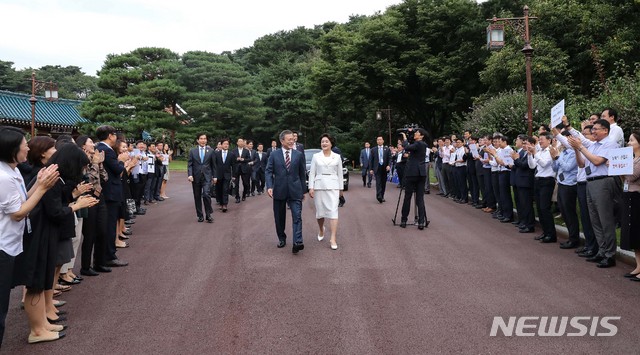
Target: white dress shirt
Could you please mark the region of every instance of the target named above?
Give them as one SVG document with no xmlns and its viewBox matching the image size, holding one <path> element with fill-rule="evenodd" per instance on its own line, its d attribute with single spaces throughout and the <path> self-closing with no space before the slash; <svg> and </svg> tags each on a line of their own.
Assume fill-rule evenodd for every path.
<svg viewBox="0 0 640 355">
<path fill-rule="evenodd" d="M 610 139 L 618 145 L 618 148 L 621 148 L 625 146 L 624 135 L 624 133 L 620 126 L 617 125 L 617 123 L 612 123 L 610 126 L 609 139 Z"/>
<path fill-rule="evenodd" d="M 553 160 L 551 157 L 549 147 L 541 150 L 534 155 L 528 154 L 527 158 L 528 162 L 529 168 L 536 169 L 535 177 L 543 178 L 544 177 L 555 177 L 555 173 L 553 169 Z"/>
</svg>

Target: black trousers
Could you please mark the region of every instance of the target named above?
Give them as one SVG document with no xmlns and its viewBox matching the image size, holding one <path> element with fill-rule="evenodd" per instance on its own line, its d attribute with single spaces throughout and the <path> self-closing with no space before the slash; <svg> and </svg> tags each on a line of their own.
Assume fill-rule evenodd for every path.
<svg viewBox="0 0 640 355">
<path fill-rule="evenodd" d="M 535 214 L 533 208 L 534 192 L 533 188 L 521 187 L 517 187 L 518 199 L 518 213 L 519 217 L 520 225 L 526 228 L 535 228 Z"/>
<path fill-rule="evenodd" d="M 404 187 L 405 193 L 402 209 L 401 221 L 406 222 L 408 218 L 408 216 L 411 206 L 411 201 L 414 194 L 415 194 L 415 199 L 418 212 L 418 224 L 424 224 L 426 220 L 426 214 L 424 200 L 424 187 L 426 179 L 426 176 L 406 176 L 404 181 L 405 181 Z"/>
<path fill-rule="evenodd" d="M 498 176 L 499 176 L 500 200 L 501 213 L 504 218 L 509 219 L 513 219 L 513 202 L 511 193 L 510 178 L 510 171 L 501 171 Z"/>
<path fill-rule="evenodd" d="M 555 185 L 555 179 L 550 177 L 551 178 L 535 178 L 535 198 L 538 216 L 545 235 L 555 238 L 556 234 L 554 219 L 551 211 L 552 197 Z"/>
<path fill-rule="evenodd" d="M 382 199 L 384 199 L 384 195 L 386 190 L 387 176 L 387 172 L 385 168 L 379 167 L 375 173 L 374 172 L 376 184 L 376 197 Z"/>
<path fill-rule="evenodd" d="M 255 186 L 258 192 L 260 193 L 264 193 L 265 181 L 265 171 L 263 170 L 259 170 L 255 172 L 255 179 L 256 183 Z"/>
<path fill-rule="evenodd" d="M 106 262 L 117 259 L 116 252 L 117 251 L 115 245 L 116 241 L 117 227 L 118 218 L 121 207 L 122 201 L 107 201 L 106 204 L 107 215 L 106 222 L 106 254 L 105 258 Z"/>
<path fill-rule="evenodd" d="M 567 185 L 558 184 L 558 191 L 557 198 L 559 207 L 564 221 L 565 221 L 569 235 L 569 241 L 576 242 L 576 243 L 580 241 L 579 232 L 579 222 L 577 214 L 577 186 L 575 185 L 571 186 Z"/>
<path fill-rule="evenodd" d="M 476 171 L 475 162 L 470 160 L 467 164 L 467 178 L 469 189 L 471 196 L 471 201 L 475 204 L 479 204 L 479 197 L 480 193 L 479 182 Z"/>
<path fill-rule="evenodd" d="M 192 182 L 192 187 L 195 205 L 196 213 L 198 218 L 202 218 L 204 217 L 202 209 L 203 204 L 207 218 L 213 213 L 211 202 L 211 196 L 210 191 L 211 185 L 203 176 Z"/>
<path fill-rule="evenodd" d="M 496 200 L 495 195 L 493 189 L 492 177 L 492 173 L 490 168 L 483 168 L 484 172 L 484 193 L 483 198 L 485 206 L 486 207 L 494 209 L 496 208 Z"/>
<path fill-rule="evenodd" d="M 236 198 L 240 198 L 240 192 L 239 194 L 240 184 L 240 180 L 242 180 L 243 190 L 242 197 L 246 197 L 250 192 L 250 185 L 251 173 L 243 174 L 245 173 L 238 173 L 236 177 L 234 193 L 236 197 Z"/>
<path fill-rule="evenodd" d="M 491 174 L 491 183 L 495 198 L 497 205 L 497 211 L 500 212 L 502 211 L 501 190 L 500 191 L 499 178 L 499 172 L 497 171 L 492 171 Z"/>
<path fill-rule="evenodd" d="M 147 174 L 140 174 L 139 173 L 137 182 L 134 182 L 133 197 L 134 198 L 136 203 L 136 206 L 139 210 L 141 203 L 141 201 L 143 197 L 144 193 L 144 189 L 146 185 L 147 178 Z"/>
<path fill-rule="evenodd" d="M 15 257 L 8 254 L 1 250 L 0 251 L 0 322 L 0 350 L 2 347 L 2 342 L 5 329 L 5 322 L 8 311 L 13 280 Z"/>
<path fill-rule="evenodd" d="M 467 166 L 460 166 L 458 167 L 454 167 L 453 174 L 454 172 L 454 179 L 456 183 L 456 197 L 461 200 L 468 202 L 468 198 L 467 175 Z"/>
<path fill-rule="evenodd" d="M 106 230 L 107 232 L 106 223 L 107 215 L 106 204 L 103 197 L 101 197 L 98 204 L 88 209 L 88 214 L 83 223 L 82 233 L 83 233 L 81 264 L 82 269 L 89 269 L 92 265 L 92 254 L 93 256 L 94 265 L 102 265 L 106 264 Z"/>
<path fill-rule="evenodd" d="M 442 168 L 442 174 L 445 186 L 447 193 L 448 194 L 452 196 L 456 196 L 455 185 L 453 182 L 452 170 L 453 168 L 450 164 L 446 163 L 443 163 Z"/>
<path fill-rule="evenodd" d="M 521 211 L 521 206 L 519 194 L 518 189 L 520 189 L 516 186 L 512 185 L 511 188 L 513 199 L 514 204 L 515 202 L 515 208 L 517 212 L 518 218 L 519 221 L 522 212 Z"/>
<path fill-rule="evenodd" d="M 221 205 L 228 205 L 229 189 L 230 180 L 226 178 L 221 178 L 223 179 L 218 179 L 215 186 L 216 192 L 216 199 L 218 204 Z"/>
<path fill-rule="evenodd" d="M 485 170 L 482 166 L 482 164 L 478 164 L 476 167 L 476 176 L 478 184 L 479 192 L 479 200 L 477 201 L 480 201 L 480 195 L 481 197 L 483 207 L 486 207 L 486 203 L 485 182 Z"/>
<path fill-rule="evenodd" d="M 402 163 L 400 164 L 396 164 L 396 170 L 398 177 L 398 181 L 399 181 L 398 185 L 401 186 L 403 186 L 404 172 L 406 163 Z"/>
<path fill-rule="evenodd" d="M 582 228 L 582 231 L 585 236 L 585 246 L 588 250 L 592 250 L 597 253 L 599 251 L 599 247 L 597 242 L 593 228 L 590 217 L 588 205 L 587 201 L 586 182 L 578 182 L 577 187 L 577 191 L 578 201 L 580 208 L 580 216 Z"/>
</svg>

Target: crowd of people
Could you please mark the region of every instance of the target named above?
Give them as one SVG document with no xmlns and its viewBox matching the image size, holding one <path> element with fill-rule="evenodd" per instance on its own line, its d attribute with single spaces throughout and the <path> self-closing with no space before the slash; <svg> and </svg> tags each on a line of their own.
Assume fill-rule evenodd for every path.
<svg viewBox="0 0 640 355">
<path fill-rule="evenodd" d="M 557 234 L 553 208 L 557 207 L 568 231 L 568 240 L 560 244 L 561 249 L 575 249 L 577 255 L 603 269 L 616 265 L 616 225 L 621 227 L 620 248 L 635 251 L 636 267 L 624 276 L 634 281 L 640 281 L 640 144 L 640 132 L 631 132 L 626 145 L 634 149 L 633 175 L 623 176 L 608 176 L 608 157 L 611 150 L 625 146 L 624 132 L 617 124 L 618 118 L 614 109 L 607 108 L 600 114 L 594 114 L 577 129 L 572 127 L 567 117 L 563 117 L 562 124 L 552 128 L 545 125 L 539 127 L 537 136 L 518 135 L 511 147 L 509 138 L 499 133 L 477 136 L 466 130 L 461 138 L 454 135 L 441 137 L 434 141 L 431 150 L 431 163 L 435 169 L 441 196 L 480 209 L 501 223 L 511 223 L 522 233 L 536 233 L 536 214 L 543 232 L 534 238 L 542 243 L 557 243 Z M 584 244 L 580 238 L 580 230 L 584 235 Z"/>
<path fill-rule="evenodd" d="M 117 249 L 130 247 L 127 241 L 131 236 L 136 217 L 147 213 L 143 205 L 155 204 L 168 198 L 165 194 L 169 178 L 168 165 L 173 152 L 162 142 L 148 144 L 144 142 L 130 143 L 111 126 L 99 126 L 94 137 L 80 136 L 75 139 L 65 134 L 56 139 L 46 136 L 35 136 L 27 142 L 23 131 L 13 127 L 0 127 L 0 229 L 3 233 L 0 242 L 0 347 L 4 333 L 10 290 L 18 285 L 23 287 L 22 307 L 26 314 L 30 328 L 28 343 L 35 343 L 57 340 L 65 336 L 66 311 L 58 309 L 67 303 L 55 298 L 84 281 L 83 276 L 92 277 L 111 272 L 113 267 L 126 267 L 128 263 L 118 258 Z M 81 249 L 80 275 L 75 274 L 76 256 Z"/>
</svg>

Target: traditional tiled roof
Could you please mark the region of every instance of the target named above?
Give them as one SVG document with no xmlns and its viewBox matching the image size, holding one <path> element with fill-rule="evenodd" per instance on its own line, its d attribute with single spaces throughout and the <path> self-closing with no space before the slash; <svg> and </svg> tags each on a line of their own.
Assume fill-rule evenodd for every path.
<svg viewBox="0 0 640 355">
<path fill-rule="evenodd" d="M 37 95 L 35 122 L 38 127 L 77 127 L 78 123 L 87 122 L 87 119 L 81 117 L 78 111 L 78 106 L 83 102 L 78 100 L 60 99 L 56 101 L 48 101 L 43 97 Z M 31 122 L 31 103 L 28 101 L 31 95 L 4 91 L 0 91 L 0 122 L 18 124 L 27 124 Z"/>
</svg>

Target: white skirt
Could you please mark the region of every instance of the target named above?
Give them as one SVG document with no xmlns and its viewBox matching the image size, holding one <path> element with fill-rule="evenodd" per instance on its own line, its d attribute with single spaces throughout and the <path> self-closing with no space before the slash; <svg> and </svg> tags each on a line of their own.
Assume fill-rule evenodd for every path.
<svg viewBox="0 0 640 355">
<path fill-rule="evenodd" d="M 334 219 L 338 219 L 339 190 L 314 190 L 314 202 L 316 210 L 316 218 L 319 219 L 323 218 Z"/>
</svg>

